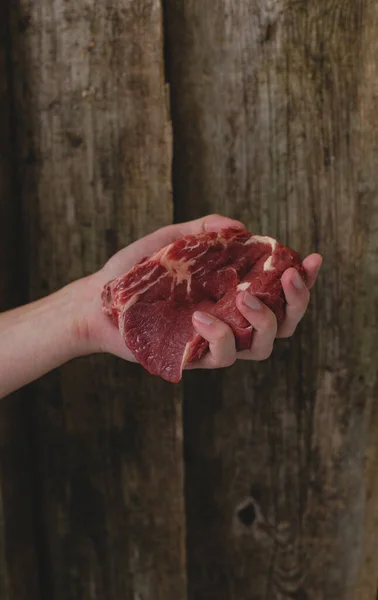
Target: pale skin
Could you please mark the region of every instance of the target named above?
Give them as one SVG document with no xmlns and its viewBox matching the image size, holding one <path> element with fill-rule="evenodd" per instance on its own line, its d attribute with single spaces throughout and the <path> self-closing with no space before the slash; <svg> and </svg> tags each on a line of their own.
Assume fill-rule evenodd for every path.
<svg viewBox="0 0 378 600">
<path fill-rule="evenodd" d="M 70 284 L 45 298 L 13 310 L 0 314 L 0 398 L 5 396 L 48 372 L 77 357 L 102 352 L 115 355 L 129 361 L 135 362 L 135 358 L 126 346 L 117 329 L 102 311 L 100 297 L 103 286 L 110 280 L 123 274 L 142 258 L 155 252 L 183 235 L 208 231 L 217 231 L 227 227 L 245 228 L 242 223 L 219 215 L 210 215 L 197 220 L 165 227 L 135 242 L 114 255 L 98 272 Z M 310 298 L 310 290 L 316 281 L 322 261 L 320 254 L 312 254 L 304 259 L 303 264 L 306 274 L 306 285 L 295 269 L 289 269 L 282 275 L 282 283 L 287 303 L 285 320 L 279 328 L 274 314 L 256 298 L 244 291 L 239 294 L 236 301 L 238 309 L 254 328 L 252 344 L 249 351 L 236 352 L 234 335 L 226 324 L 205 313 L 197 312 L 193 314 L 193 323 L 198 333 L 209 342 L 209 351 L 200 361 L 188 365 L 187 369 L 215 369 L 229 366 L 238 359 L 260 361 L 270 356 L 276 338 L 291 337 L 307 309 Z"/>
</svg>

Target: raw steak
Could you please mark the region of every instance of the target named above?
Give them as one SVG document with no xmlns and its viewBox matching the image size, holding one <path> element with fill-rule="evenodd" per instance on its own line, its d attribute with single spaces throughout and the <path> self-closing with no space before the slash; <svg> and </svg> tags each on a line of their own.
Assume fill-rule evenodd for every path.
<svg viewBox="0 0 378 600">
<path fill-rule="evenodd" d="M 238 292 L 247 289 L 273 310 L 279 323 L 284 319 L 285 300 L 280 280 L 282 274 L 288 267 L 295 267 L 304 277 L 304 270 L 298 253 L 282 245 L 272 238 L 234 229 L 226 229 L 219 232 L 203 233 L 196 235 L 188 235 L 175 241 L 149 258 L 145 258 L 124 275 L 108 283 L 102 293 L 104 311 L 112 317 L 127 345 L 139 362 L 151 373 L 172 382 L 179 382 L 185 365 L 200 358 L 208 349 L 208 344 L 195 330 L 192 324 L 192 315 L 195 310 L 205 311 L 221 319 L 232 327 L 238 351 L 250 348 L 252 339 L 252 328 L 237 308 L 235 302 Z"/>
</svg>

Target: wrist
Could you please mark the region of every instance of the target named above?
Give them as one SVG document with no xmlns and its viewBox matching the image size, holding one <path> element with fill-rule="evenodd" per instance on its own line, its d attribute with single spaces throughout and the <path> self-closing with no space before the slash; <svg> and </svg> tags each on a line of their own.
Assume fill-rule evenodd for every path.
<svg viewBox="0 0 378 600">
<path fill-rule="evenodd" d="M 66 299 L 66 309 L 67 329 L 69 333 L 69 345 L 72 358 L 88 355 L 102 351 L 100 340 L 96 336 L 95 322 L 103 317 L 101 306 L 101 296 L 102 284 L 100 280 L 99 272 L 94 274 L 75 281 L 63 288 L 57 293 Z"/>
</svg>

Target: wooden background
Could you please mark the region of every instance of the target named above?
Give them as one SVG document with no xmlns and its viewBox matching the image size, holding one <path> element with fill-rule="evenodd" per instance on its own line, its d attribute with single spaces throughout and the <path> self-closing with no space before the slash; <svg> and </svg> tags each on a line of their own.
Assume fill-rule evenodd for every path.
<svg viewBox="0 0 378 600">
<path fill-rule="evenodd" d="M 169 385 L 111 356 L 77 360 L 0 403 L 0 600 L 375 600 L 378 596 L 378 346 L 376 342 L 378 287 L 378 7 L 373 0 L 6 0 L 0 3 L 0 304 L 1 310 L 41 296 L 100 267 L 114 251 L 161 225 L 217 212 L 242 219 L 252 231 L 273 235 L 305 254 L 317 250 L 325 256 L 325 264 L 308 313 L 293 340 L 278 341 L 273 357 L 264 363 L 238 364 L 221 372 L 189 372 L 180 386 Z"/>
</svg>

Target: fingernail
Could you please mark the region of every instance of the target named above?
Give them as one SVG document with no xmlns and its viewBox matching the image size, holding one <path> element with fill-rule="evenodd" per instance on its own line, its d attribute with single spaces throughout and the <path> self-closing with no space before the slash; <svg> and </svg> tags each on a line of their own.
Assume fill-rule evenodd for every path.
<svg viewBox="0 0 378 600">
<path fill-rule="evenodd" d="M 261 308 L 261 304 L 258 299 L 247 292 L 246 292 L 243 299 L 243 303 L 249 308 L 254 310 L 258 310 Z"/>
<path fill-rule="evenodd" d="M 298 289 L 298 290 L 303 288 L 304 287 L 304 283 L 302 278 L 301 277 L 297 271 L 294 275 L 292 280 L 294 287 Z"/>
<path fill-rule="evenodd" d="M 214 320 L 211 316 L 206 313 L 200 312 L 201 311 L 196 311 L 193 315 L 194 319 L 198 322 L 205 325 L 209 325 L 213 323 L 215 321 Z"/>
</svg>

